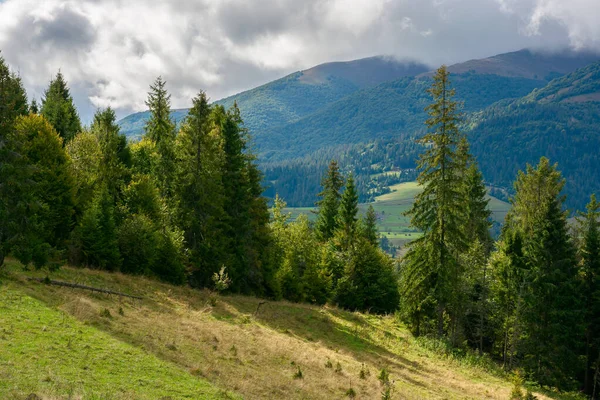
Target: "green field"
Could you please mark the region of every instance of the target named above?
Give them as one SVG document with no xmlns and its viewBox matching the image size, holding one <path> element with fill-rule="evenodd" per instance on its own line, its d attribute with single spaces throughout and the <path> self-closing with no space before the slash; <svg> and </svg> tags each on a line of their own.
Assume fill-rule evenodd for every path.
<svg viewBox="0 0 600 400">
<path fill-rule="evenodd" d="M 0 271 L 0 399 L 85 400 L 116 400 L 159 399 L 163 400 L 240 398 L 253 399 L 347 399 L 350 387 L 358 399 L 381 399 L 382 387 L 377 377 L 383 367 L 389 372 L 393 399 L 455 399 L 508 399 L 512 384 L 499 367 L 484 356 L 455 357 L 430 339 L 414 338 L 394 315 L 383 316 L 344 311 L 333 306 L 317 306 L 265 300 L 240 295 L 222 296 L 209 291 L 169 285 L 146 278 L 65 266 L 49 275 L 51 279 L 101 288 L 144 297 L 135 299 L 43 284 L 27 278 L 44 278 L 48 272 L 27 270 L 12 259 Z M 539 400 L 549 399 L 539 394 Z"/>
<path fill-rule="evenodd" d="M 417 182 L 406 182 L 390 186 L 391 192 L 377 197 L 374 202 L 359 205 L 360 212 L 364 213 L 370 204 L 373 205 L 378 217 L 378 225 L 380 233 L 385 236 L 396 246 L 400 247 L 420 236 L 419 232 L 410 226 L 410 219 L 402 214 L 410 209 L 414 201 L 414 197 L 422 191 Z M 502 222 L 506 214 L 510 207 L 510 204 L 494 197 L 489 196 L 489 207 L 492 212 L 492 218 L 498 222 Z M 287 208 L 286 211 L 292 213 L 292 220 L 301 214 L 307 214 L 312 221 L 316 216 L 313 212 L 315 208 L 307 207 L 298 208 Z"/>
</svg>

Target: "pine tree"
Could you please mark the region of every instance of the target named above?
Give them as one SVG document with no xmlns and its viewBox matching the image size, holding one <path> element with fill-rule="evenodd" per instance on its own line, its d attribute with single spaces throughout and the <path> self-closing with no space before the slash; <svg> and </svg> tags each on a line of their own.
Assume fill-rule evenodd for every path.
<svg viewBox="0 0 600 400">
<path fill-rule="evenodd" d="M 518 360 L 526 371 L 543 384 L 567 388 L 572 384 L 572 380 L 580 371 L 578 358 L 583 332 L 580 294 L 578 290 L 578 282 L 574 247 L 568 233 L 567 213 L 561 209 L 564 198 L 560 193 L 565 183 L 559 171 L 543 156 L 536 169 L 528 165 L 526 173 L 520 172 L 515 185 L 516 194 L 512 202 L 513 206 L 507 215 L 502 238 L 510 247 L 505 245 L 500 247 L 508 261 L 495 265 L 495 276 L 500 277 L 502 285 L 495 285 L 494 297 L 498 298 L 503 293 L 510 294 L 512 306 L 505 318 L 509 323 L 506 328 L 508 365 L 512 366 Z"/>
<path fill-rule="evenodd" d="M 99 183 L 106 186 L 111 196 L 116 199 L 122 186 L 125 184 L 127 172 L 126 166 L 123 162 L 122 157 L 123 150 L 122 148 L 123 139 L 119 133 L 120 129 L 116 122 L 116 113 L 109 107 L 104 110 L 98 110 L 95 115 L 91 128 L 92 133 L 96 135 L 101 153 L 101 159 L 99 165 Z"/>
<path fill-rule="evenodd" d="M 113 271 L 117 271 L 120 269 L 122 260 L 120 255 L 118 242 L 117 229 L 114 217 L 114 205 L 113 200 L 106 187 L 102 186 L 98 189 L 90 206 L 85 212 L 79 224 L 73 232 L 73 240 L 78 251 L 78 255 L 73 258 L 80 264 L 96 267 L 106 270 Z"/>
<path fill-rule="evenodd" d="M 361 236 L 370 243 L 375 246 L 379 246 L 379 235 L 377 227 L 377 216 L 375 211 L 372 205 L 369 206 L 365 215 L 361 220 L 360 227 Z"/>
<path fill-rule="evenodd" d="M 196 286 L 212 286 L 212 277 L 221 267 L 224 262 L 224 255 L 227 244 L 222 231 L 223 227 L 221 222 L 224 216 L 223 204 L 224 200 L 221 176 L 223 154 L 218 137 L 214 133 L 214 124 L 212 111 L 205 93 L 201 92 L 193 100 L 193 104 L 177 138 L 177 173 L 175 190 L 178 207 L 178 225 L 183 228 L 186 245 L 190 251 L 190 260 L 194 265 L 193 281 Z"/>
<path fill-rule="evenodd" d="M 425 190 L 416 196 L 414 204 L 407 214 L 411 217 L 411 225 L 423 232 L 423 236 L 411 243 L 409 250 L 405 257 L 402 272 L 403 307 L 405 315 L 414 327 L 416 332 L 420 334 L 420 322 L 423 317 L 432 317 L 434 307 L 437 321 L 437 332 L 440 337 L 444 331 L 444 319 L 458 282 L 463 276 L 457 256 L 468 247 L 464 232 L 467 221 L 465 210 L 464 187 L 464 154 L 459 153 L 457 149 L 462 137 L 458 127 L 460 116 L 457 103 L 453 99 L 455 93 L 454 89 L 450 89 L 449 74 L 444 65 L 435 72 L 433 85 L 429 91 L 433 98 L 433 103 L 426 108 L 430 118 L 425 122 L 431 131 L 418 141 L 427 148 L 418 161 L 419 175 L 417 181 Z"/>
<path fill-rule="evenodd" d="M 54 127 L 65 144 L 73 138 L 81 129 L 81 123 L 67 84 L 60 70 L 50 83 L 44 94 L 42 101 L 41 113 L 50 123 Z"/>
<path fill-rule="evenodd" d="M 39 107 L 35 98 L 34 99 L 33 98 L 29 107 L 29 112 L 33 114 L 38 114 L 39 112 Z"/>
<path fill-rule="evenodd" d="M 587 207 L 587 213 L 581 213 L 578 219 L 578 226 L 582 236 L 579 248 L 580 272 L 582 279 L 582 296 L 585 307 L 585 337 L 586 341 L 584 387 L 585 392 L 590 396 L 594 396 L 599 392 L 597 378 L 600 368 L 600 203 L 596 200 L 596 196 L 592 195 Z"/>
<path fill-rule="evenodd" d="M 28 181 L 25 177 L 27 170 L 23 165 L 23 159 L 18 152 L 21 144 L 14 135 L 14 126 L 17 116 L 27 115 L 27 97 L 20 78 L 11 72 L 2 57 L 0 57 L 0 222 L 0 269 L 4 262 L 4 260 L 19 232 L 24 230 L 28 222 L 27 213 L 27 205 L 33 203 L 28 186 Z"/>
<path fill-rule="evenodd" d="M 473 243 L 477 241 L 482 244 L 487 255 L 491 251 L 493 242 L 490 232 L 491 224 L 491 212 L 488 206 L 490 200 L 486 198 L 487 192 L 484 184 L 482 175 L 474 162 L 467 167 L 465 181 L 465 185 L 467 205 L 467 223 L 464 230 L 468 243 Z"/>
<path fill-rule="evenodd" d="M 344 308 L 379 313 L 389 313 L 394 311 L 398 308 L 399 302 L 398 280 L 395 273 L 392 259 L 379 249 L 362 238 L 356 242 L 355 249 L 351 254 L 349 261 L 346 265 L 343 276 L 337 284 L 335 292 L 335 300 L 338 305 Z"/>
<path fill-rule="evenodd" d="M 43 240 L 53 247 L 65 248 L 73 223 L 75 199 L 74 194 L 75 185 L 71 173 L 70 160 L 63 146 L 62 140 L 52 126 L 40 115 L 30 114 L 30 115 L 18 118 L 15 127 L 15 139 L 22 143 L 20 153 L 24 160 L 30 167 L 30 173 L 27 178 L 33 185 L 30 194 L 34 194 L 40 208 L 36 211 L 36 216 L 43 225 Z"/>
<path fill-rule="evenodd" d="M 354 178 L 351 174 L 347 179 L 345 189 L 341 198 L 337 219 L 337 227 L 335 231 L 335 240 L 342 252 L 347 252 L 351 250 L 356 240 L 357 236 L 358 220 L 357 216 L 358 212 L 358 196 L 354 182 Z"/>
<path fill-rule="evenodd" d="M 329 165 L 326 176 L 322 180 L 321 184 L 324 189 L 319 194 L 320 199 L 317 203 L 318 210 L 318 214 L 315 228 L 317 233 L 317 237 L 322 241 L 326 241 L 332 238 L 338 223 L 337 217 L 341 196 L 340 191 L 344 184 L 344 181 L 339 171 L 338 161 L 332 160 Z"/>
<path fill-rule="evenodd" d="M 150 117 L 147 122 L 145 128 L 145 137 L 154 143 L 157 155 L 156 165 L 153 165 L 153 173 L 158 182 L 161 193 L 166 199 L 171 199 L 173 194 L 172 189 L 175 171 L 175 149 L 176 127 L 170 116 L 171 108 L 170 97 L 165 88 L 166 82 L 159 76 L 151 86 L 146 103 L 150 112 Z"/>
</svg>

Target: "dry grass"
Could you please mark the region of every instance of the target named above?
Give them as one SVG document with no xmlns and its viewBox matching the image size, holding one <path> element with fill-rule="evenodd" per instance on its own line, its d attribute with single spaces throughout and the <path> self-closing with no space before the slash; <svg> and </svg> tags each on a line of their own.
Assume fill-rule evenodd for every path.
<svg viewBox="0 0 600 400">
<path fill-rule="evenodd" d="M 262 306 L 257 314 L 258 299 L 241 296 L 220 296 L 215 306 L 211 306 L 208 292 L 167 285 L 143 278 L 66 267 L 51 277 L 144 296 L 145 300 L 134 300 L 45 285 L 24 280 L 22 276 L 43 276 L 38 273 L 23 273 L 11 266 L 8 285 L 66 312 L 83 322 L 185 369 L 192 375 L 202 377 L 219 387 L 238 393 L 248 399 L 343 399 L 353 389 L 358 399 L 379 399 L 383 389 L 377 377 L 382 368 L 389 370 L 394 399 L 508 399 L 511 387 L 510 382 L 476 368 L 469 368 L 454 360 L 446 359 L 419 346 L 412 337 L 394 318 L 347 312 L 331 307 L 318 307 L 280 302 L 270 302 Z M 302 379 L 294 379 L 299 367 L 302 372 Z M 369 372 L 364 379 L 360 378 L 362 368 Z M 102 316 L 107 309 L 111 317 Z M 325 366 L 329 360 L 332 368 Z"/>
</svg>

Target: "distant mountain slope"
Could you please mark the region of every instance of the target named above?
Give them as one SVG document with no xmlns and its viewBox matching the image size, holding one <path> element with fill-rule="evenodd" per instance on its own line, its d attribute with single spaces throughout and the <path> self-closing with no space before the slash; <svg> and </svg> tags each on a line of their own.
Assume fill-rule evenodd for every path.
<svg viewBox="0 0 600 400">
<path fill-rule="evenodd" d="M 453 65 L 449 67 L 449 72 L 458 74 L 473 71 L 480 74 L 492 74 L 510 77 L 518 77 L 532 79 L 549 81 L 555 78 L 568 73 L 599 60 L 598 53 L 584 52 L 575 52 L 568 50 L 551 53 L 535 51 L 524 49 L 519 51 L 501 54 L 487 58 L 471 60 Z"/>
<path fill-rule="evenodd" d="M 565 192 L 568 196 L 568 205 L 573 208 L 583 209 L 591 193 L 600 193 L 600 126 L 600 63 L 595 63 L 551 82 L 543 88 L 534 91 L 529 95 L 517 100 L 500 102 L 473 116 L 470 134 L 473 149 L 486 179 L 500 186 L 511 187 L 518 170 L 524 168 L 527 163 L 536 164 L 541 156 L 548 156 L 552 162 L 557 162 L 566 179 Z"/>
<path fill-rule="evenodd" d="M 260 158 L 265 161 L 285 160 L 305 155 L 324 147 L 369 142 L 375 139 L 382 139 L 400 136 L 413 136 L 423 130 L 426 117 L 424 108 L 430 101 L 430 96 L 426 90 L 431 84 L 430 77 L 422 77 L 418 79 L 405 78 L 356 92 L 296 122 L 254 134 L 254 139 Z M 534 89 L 545 85 L 546 81 L 469 72 L 451 77 L 453 86 L 456 90 L 458 100 L 464 101 L 464 112 L 470 112 L 480 110 L 502 99 L 520 97 L 529 93 Z"/>
<path fill-rule="evenodd" d="M 363 88 L 371 87 L 385 81 L 392 80 L 407 76 L 414 76 L 431 69 L 425 65 L 413 62 L 401 62 L 391 58 L 379 57 L 372 57 L 348 62 L 337 62 L 322 64 L 304 71 L 300 71 L 258 87 L 215 102 L 228 108 L 237 102 L 246 125 L 252 133 L 293 122 L 323 107 Z M 128 116 L 119 122 L 122 132 L 133 139 L 143 134 L 143 126 L 148 116 L 148 112 L 141 112 Z M 183 109 L 175 111 L 172 117 L 178 122 L 186 116 L 187 110 Z"/>
</svg>

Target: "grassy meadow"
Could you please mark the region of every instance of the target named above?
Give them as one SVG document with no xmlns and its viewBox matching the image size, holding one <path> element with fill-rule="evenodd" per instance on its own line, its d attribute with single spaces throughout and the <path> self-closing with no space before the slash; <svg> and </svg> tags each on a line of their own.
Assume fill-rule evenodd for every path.
<svg viewBox="0 0 600 400">
<path fill-rule="evenodd" d="M 361 213 L 365 212 L 369 205 L 373 205 L 378 217 L 378 225 L 380 233 L 388 238 L 395 246 L 400 247 L 420 236 L 419 232 L 410 226 L 410 219 L 403 215 L 412 205 L 414 201 L 414 197 L 422 191 L 417 182 L 406 182 L 390 186 L 391 192 L 377 197 L 374 202 L 370 203 L 360 204 L 359 209 Z M 492 212 L 492 218 L 498 222 L 502 222 L 510 206 L 508 203 L 488 195 L 489 201 L 489 207 Z M 308 215 L 310 219 L 314 219 L 316 216 L 312 207 L 287 208 L 286 212 L 291 212 L 293 219 L 303 213 Z"/>
<path fill-rule="evenodd" d="M 26 278 L 47 276 L 44 271 L 25 271 L 17 262 L 9 262 L 0 277 L 0 398 L 24 399 L 33 392 L 42 399 L 218 399 L 235 398 L 258 399 L 342 399 L 347 398 L 380 399 L 383 388 L 378 378 L 383 367 L 389 372 L 393 399 L 508 399 L 512 385 L 492 362 L 473 356 L 456 358 L 442 351 L 433 343 L 415 339 L 394 317 L 347 312 L 330 306 L 319 307 L 285 302 L 268 302 L 245 296 L 218 296 L 213 293 L 168 285 L 145 278 L 105 272 L 65 267 L 51 274 L 51 278 L 143 296 L 141 300 L 47 285 Z"/>
</svg>

